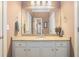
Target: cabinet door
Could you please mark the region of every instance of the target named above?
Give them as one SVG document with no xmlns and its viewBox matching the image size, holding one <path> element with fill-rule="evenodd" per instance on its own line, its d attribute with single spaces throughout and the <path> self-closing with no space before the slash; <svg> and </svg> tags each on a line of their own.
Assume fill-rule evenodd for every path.
<svg viewBox="0 0 79 59">
<path fill-rule="evenodd" d="M 69 56 L 69 52 L 67 48 L 68 47 L 56 47 L 56 57 L 68 57 Z"/>
<path fill-rule="evenodd" d="M 26 48 L 20 47 L 16 47 L 14 51 L 14 56 L 17 57 L 26 57 Z"/>
<path fill-rule="evenodd" d="M 55 48 L 44 47 L 46 48 L 41 48 L 41 56 L 44 57 L 55 57 Z"/>
<path fill-rule="evenodd" d="M 32 47 L 31 48 L 27 48 L 27 57 L 40 57 L 39 50 L 41 48 Z"/>
</svg>

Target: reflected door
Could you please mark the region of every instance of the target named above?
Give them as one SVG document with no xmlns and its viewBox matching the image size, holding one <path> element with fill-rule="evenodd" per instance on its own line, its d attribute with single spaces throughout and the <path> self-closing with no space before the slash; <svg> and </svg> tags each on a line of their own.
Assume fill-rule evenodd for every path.
<svg viewBox="0 0 79 59">
<path fill-rule="evenodd" d="M 43 18 L 34 18 L 34 34 L 42 34 L 42 28 L 43 30 L 42 24 L 43 26 L 42 19 Z"/>
</svg>

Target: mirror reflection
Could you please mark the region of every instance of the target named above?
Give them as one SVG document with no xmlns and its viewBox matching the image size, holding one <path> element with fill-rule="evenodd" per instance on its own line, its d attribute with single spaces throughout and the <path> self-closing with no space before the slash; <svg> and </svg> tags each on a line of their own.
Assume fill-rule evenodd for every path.
<svg viewBox="0 0 79 59">
<path fill-rule="evenodd" d="M 58 10 L 59 6 L 58 2 L 46 1 L 24 1 L 26 2 L 22 2 L 22 16 L 21 14 L 22 18 L 22 22 L 21 20 L 22 24 L 21 23 L 22 27 L 21 29 L 22 31 L 22 35 L 56 35 L 56 28 L 58 23 L 56 23 L 60 21 L 56 18 L 58 18 L 57 14 L 58 16 Z"/>
</svg>

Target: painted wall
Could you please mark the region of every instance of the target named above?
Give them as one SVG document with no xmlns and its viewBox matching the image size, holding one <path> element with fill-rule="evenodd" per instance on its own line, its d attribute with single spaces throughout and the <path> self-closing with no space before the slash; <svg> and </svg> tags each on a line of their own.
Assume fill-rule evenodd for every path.
<svg viewBox="0 0 79 59">
<path fill-rule="evenodd" d="M 72 1 L 68 2 L 70 1 L 67 2 L 67 1 L 63 2 L 61 4 L 61 24 L 62 28 L 64 31 L 65 36 L 70 37 L 71 37 L 72 47 L 72 48 L 76 49 L 74 47 L 74 2 Z"/>
<path fill-rule="evenodd" d="M 17 1 L 12 2 L 14 1 L 10 2 L 10 1 L 6 4 L 8 4 L 7 7 L 8 11 L 7 9 L 8 17 L 8 23 L 9 27 L 8 34 L 8 54 L 9 52 L 8 56 L 12 55 L 10 54 L 11 52 L 11 37 L 15 36 L 14 35 L 14 26 L 16 18 L 18 18 L 20 24 L 21 18 L 21 2 L 15 2 Z"/>
</svg>

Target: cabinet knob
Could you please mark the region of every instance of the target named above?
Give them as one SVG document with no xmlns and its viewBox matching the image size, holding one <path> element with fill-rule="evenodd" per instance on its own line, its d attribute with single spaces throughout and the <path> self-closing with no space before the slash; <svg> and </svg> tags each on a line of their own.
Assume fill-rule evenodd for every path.
<svg viewBox="0 0 79 59">
<path fill-rule="evenodd" d="M 31 49 L 28 49 L 28 51 L 31 51 Z"/>
<path fill-rule="evenodd" d="M 21 44 L 18 45 L 21 46 Z"/>
<path fill-rule="evenodd" d="M 54 51 L 54 49 L 50 49 L 53 51 Z"/>
<path fill-rule="evenodd" d="M 55 50 L 58 51 L 58 49 Z"/>
<path fill-rule="evenodd" d="M 3 39 L 3 37 L 0 37 L 0 39 Z"/>
<path fill-rule="evenodd" d="M 64 44 L 59 44 L 62 45 Z"/>
<path fill-rule="evenodd" d="M 26 51 L 26 49 L 23 50 Z"/>
</svg>

